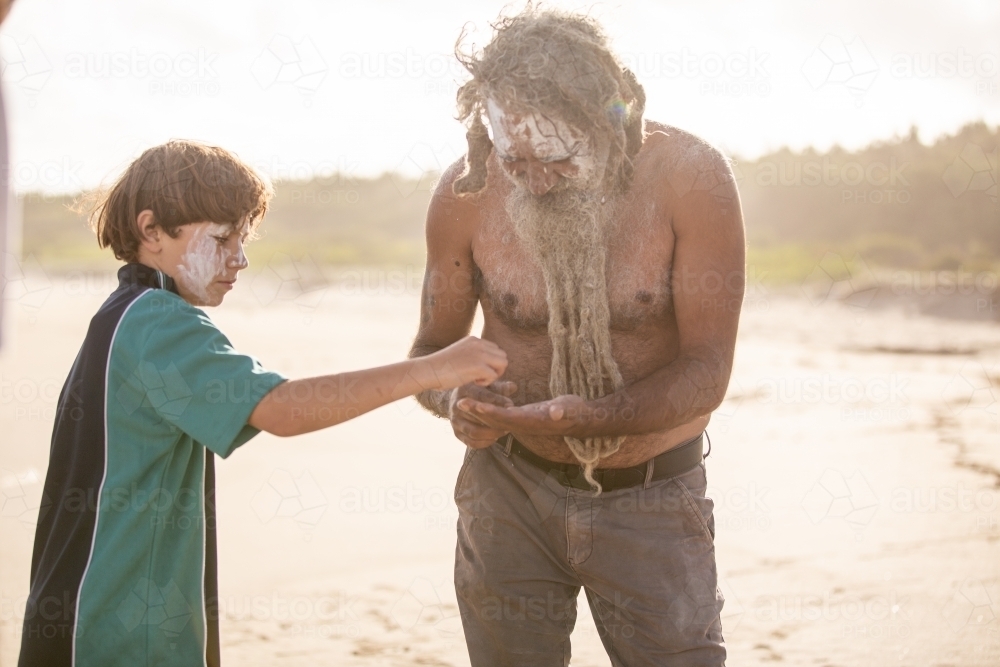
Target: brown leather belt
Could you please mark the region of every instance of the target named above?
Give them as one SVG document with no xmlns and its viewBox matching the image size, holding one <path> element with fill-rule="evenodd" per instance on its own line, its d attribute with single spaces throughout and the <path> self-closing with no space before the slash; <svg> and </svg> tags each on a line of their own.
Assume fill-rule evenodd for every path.
<svg viewBox="0 0 1000 667">
<path fill-rule="evenodd" d="M 642 464 L 626 468 L 596 469 L 593 474 L 595 480 L 601 485 L 603 492 L 608 492 L 645 484 L 645 483 L 677 476 L 698 465 L 703 459 L 703 433 L 694 437 Z M 582 490 L 593 490 L 585 478 L 581 465 L 556 463 L 538 456 L 529 450 L 512 435 L 508 434 L 496 442 L 503 447 L 510 445 L 510 451 L 548 474 L 565 486 Z"/>
</svg>

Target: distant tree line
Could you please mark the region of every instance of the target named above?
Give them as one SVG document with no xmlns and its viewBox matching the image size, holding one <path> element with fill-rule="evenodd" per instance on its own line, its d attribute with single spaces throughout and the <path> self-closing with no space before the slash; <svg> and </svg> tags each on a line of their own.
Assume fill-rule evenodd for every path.
<svg viewBox="0 0 1000 667">
<path fill-rule="evenodd" d="M 790 246 L 811 249 L 814 254 L 830 248 L 860 253 L 869 262 L 885 266 L 916 269 L 954 269 L 964 265 L 988 266 L 1000 259 L 1000 210 L 997 203 L 998 165 L 998 130 L 980 123 L 968 125 L 955 135 L 942 137 L 929 147 L 919 142 L 915 131 L 900 139 L 872 144 L 860 151 L 849 152 L 836 147 L 824 154 L 813 150 L 797 153 L 784 149 L 749 162 L 734 161 L 745 216 L 750 250 L 765 254 Z"/>
<path fill-rule="evenodd" d="M 812 150 L 797 153 L 783 149 L 748 162 L 735 157 L 733 166 L 742 199 L 751 257 L 757 264 L 789 269 L 812 264 L 826 252 L 858 253 L 871 264 L 915 270 L 996 267 L 1000 256 L 1000 211 L 997 200 L 999 130 L 977 122 L 927 145 L 920 143 L 914 130 L 909 136 L 873 144 L 853 153 L 836 147 L 823 153 Z M 420 264 L 424 256 L 423 225 L 435 175 L 417 179 L 388 174 L 373 179 L 338 174 L 321 180 L 277 182 L 274 204 L 262 228 L 262 237 L 249 247 L 251 261 L 283 253 L 292 257 L 307 256 L 319 264 Z M 105 260 L 81 214 L 70 209 L 75 197 L 28 193 L 23 198 L 23 253 L 51 263 L 79 264 Z"/>
</svg>

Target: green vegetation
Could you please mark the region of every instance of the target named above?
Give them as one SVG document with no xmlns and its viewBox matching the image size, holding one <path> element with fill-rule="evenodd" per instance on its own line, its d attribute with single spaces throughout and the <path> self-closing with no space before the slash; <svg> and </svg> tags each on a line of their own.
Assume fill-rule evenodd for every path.
<svg viewBox="0 0 1000 667">
<path fill-rule="evenodd" d="M 808 150 L 798 154 L 784 149 L 751 161 L 734 160 L 743 205 L 749 242 L 748 263 L 767 282 L 802 281 L 829 252 L 841 256 L 848 265 L 858 256 L 867 266 L 916 270 L 1000 271 L 1000 211 L 997 204 L 999 130 L 977 122 L 926 147 L 915 135 L 871 145 L 854 153 L 835 148 L 825 153 Z M 339 175 L 306 182 L 278 182 L 273 206 L 263 226 L 261 238 L 247 247 L 251 262 L 259 265 L 280 254 L 309 259 L 320 265 L 419 266 L 424 262 L 423 224 L 434 178 L 415 180 L 388 175 L 366 180 Z M 31 255 L 48 266 L 115 265 L 109 252 L 99 250 L 83 216 L 70 210 L 74 197 L 29 194 L 24 197 L 23 255 Z"/>
<path fill-rule="evenodd" d="M 928 147 L 918 142 L 915 131 L 905 138 L 874 144 L 854 153 L 835 148 L 825 154 L 810 150 L 798 154 L 785 149 L 748 162 L 737 160 L 734 165 L 744 211 L 748 237 L 748 264 L 777 282 L 803 280 L 827 253 L 837 254 L 849 263 L 858 255 L 867 266 L 925 271 L 969 271 L 1000 270 L 1000 211 L 997 200 L 999 130 L 979 123 L 966 126 L 955 136 L 943 137 Z"/>
</svg>

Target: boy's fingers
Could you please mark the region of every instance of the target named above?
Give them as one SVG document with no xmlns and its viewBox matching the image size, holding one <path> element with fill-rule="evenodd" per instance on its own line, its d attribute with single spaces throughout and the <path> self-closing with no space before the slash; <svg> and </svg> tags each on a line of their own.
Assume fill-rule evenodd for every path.
<svg viewBox="0 0 1000 667">
<path fill-rule="evenodd" d="M 484 340 L 480 339 L 483 346 L 487 349 L 491 351 L 498 352 L 502 352 L 502 350 L 496 343 L 492 341 Z"/>
<path fill-rule="evenodd" d="M 508 363 L 506 356 L 507 355 L 495 354 L 487 357 L 486 362 L 489 366 L 495 369 L 498 373 L 502 373 Z"/>
<path fill-rule="evenodd" d="M 513 396 L 517 390 L 517 383 L 510 381 L 497 381 L 492 384 L 491 387 L 495 392 L 505 397 Z"/>
</svg>

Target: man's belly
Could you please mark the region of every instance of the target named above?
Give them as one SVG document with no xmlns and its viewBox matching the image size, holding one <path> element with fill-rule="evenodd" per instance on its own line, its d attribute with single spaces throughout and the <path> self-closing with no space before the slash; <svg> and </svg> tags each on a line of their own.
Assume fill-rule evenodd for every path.
<svg viewBox="0 0 1000 667">
<path fill-rule="evenodd" d="M 627 436 L 617 453 L 604 459 L 598 464 L 598 468 L 622 468 L 640 464 L 678 445 L 702 432 L 708 425 L 710 417 L 706 415 L 691 422 L 663 432 L 648 434 Z M 562 437 L 554 436 L 534 436 L 519 434 L 515 432 L 514 436 L 529 449 L 536 454 L 550 461 L 562 463 L 579 463 L 573 455 Z"/>
</svg>

